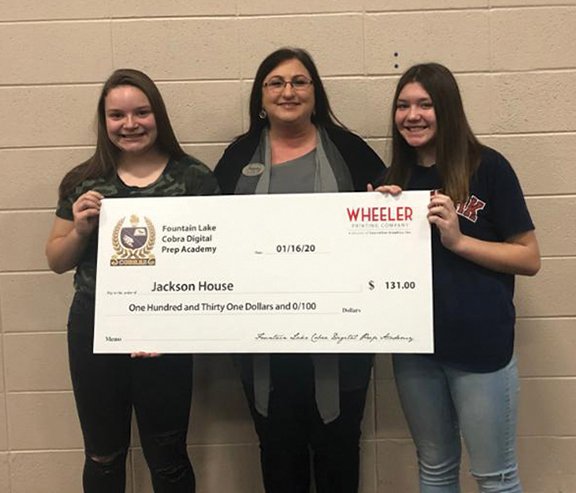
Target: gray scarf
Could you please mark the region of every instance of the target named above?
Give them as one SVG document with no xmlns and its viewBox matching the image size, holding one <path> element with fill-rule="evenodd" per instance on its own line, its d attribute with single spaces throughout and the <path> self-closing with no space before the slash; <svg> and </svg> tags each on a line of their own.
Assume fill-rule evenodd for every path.
<svg viewBox="0 0 576 493">
<path fill-rule="evenodd" d="M 353 182 L 350 172 L 341 154 L 329 137 L 325 129 L 319 128 L 317 132 L 317 142 L 315 155 L 316 165 L 314 188 L 314 192 L 343 192 L 354 191 Z M 320 415 L 325 424 L 335 420 L 340 414 L 339 387 L 339 359 L 337 354 L 311 354 L 314 368 L 316 404 Z M 271 168 L 271 150 L 269 140 L 268 131 L 264 130 L 260 142 L 249 163 L 244 167 L 236 188 L 235 194 L 264 194 L 269 193 Z M 270 365 L 270 356 L 266 354 L 258 354 L 253 356 L 253 372 L 255 407 L 261 415 L 268 417 L 269 398 L 271 388 Z"/>
</svg>

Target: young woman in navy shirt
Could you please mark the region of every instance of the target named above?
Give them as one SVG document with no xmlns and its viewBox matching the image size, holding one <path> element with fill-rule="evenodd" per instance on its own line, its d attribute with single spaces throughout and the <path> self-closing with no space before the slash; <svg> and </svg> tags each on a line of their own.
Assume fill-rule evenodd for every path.
<svg viewBox="0 0 576 493">
<path fill-rule="evenodd" d="M 392 145 L 394 156 L 383 183 L 400 185 L 404 190 L 432 190 L 428 218 L 432 226 L 435 352 L 431 355 L 399 354 L 394 356 L 394 371 L 402 406 L 417 448 L 421 493 L 458 493 L 462 436 L 470 458 L 471 470 L 481 492 L 521 493 L 516 456 L 516 429 L 518 378 L 513 352 L 515 313 L 513 302 L 514 275 L 535 275 L 540 267 L 539 249 L 532 222 L 517 177 L 507 160 L 496 151 L 480 144 L 470 129 L 455 78 L 447 68 L 434 62 L 413 66 L 401 77 L 394 96 Z"/>
</svg>

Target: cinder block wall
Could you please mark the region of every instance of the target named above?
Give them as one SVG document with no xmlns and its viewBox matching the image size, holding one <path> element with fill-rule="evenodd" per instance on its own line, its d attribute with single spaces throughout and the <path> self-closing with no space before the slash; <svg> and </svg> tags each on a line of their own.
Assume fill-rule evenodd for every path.
<svg viewBox="0 0 576 493">
<path fill-rule="evenodd" d="M 79 493 L 82 458 L 81 438 L 70 388 L 65 343 L 66 312 L 71 296 L 71 275 L 55 276 L 47 268 L 42 249 L 52 221 L 57 186 L 65 171 L 91 154 L 96 100 L 102 82 L 115 67 L 134 67 L 144 70 L 160 84 L 179 138 L 189 151 L 213 166 L 227 143 L 246 127 L 247 96 L 256 66 L 265 55 L 284 44 L 306 47 L 315 57 L 338 116 L 386 158 L 390 100 L 397 75 L 414 62 L 442 61 L 457 73 L 473 128 L 483 141 L 506 153 L 521 178 L 537 227 L 543 258 L 543 269 L 536 279 L 518 279 L 517 302 L 519 318 L 517 344 L 522 381 L 519 433 L 521 469 L 527 493 L 576 493 L 576 304 L 573 299 L 576 274 L 576 230 L 571 212 L 576 208 L 576 137 L 573 96 L 576 85 L 576 0 L 291 0 L 180 1 L 126 0 L 122 2 L 82 0 L 0 0 L 0 374 L 0 491 L 8 493 Z M 235 372 L 226 356 L 200 356 L 198 360 L 189 444 L 199 481 L 199 492 L 261 493 L 257 443 Z M 366 413 L 363 444 L 362 493 L 416 492 L 416 469 L 413 449 L 398 404 L 387 356 L 378 356 Z M 129 460 L 129 492 L 152 491 L 136 436 Z M 476 491 L 467 478 L 465 492 Z"/>
</svg>

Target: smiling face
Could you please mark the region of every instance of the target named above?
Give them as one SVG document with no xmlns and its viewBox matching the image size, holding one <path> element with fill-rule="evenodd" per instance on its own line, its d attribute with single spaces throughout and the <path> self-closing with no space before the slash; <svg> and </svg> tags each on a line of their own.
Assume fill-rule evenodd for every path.
<svg viewBox="0 0 576 493">
<path fill-rule="evenodd" d="M 405 85 L 399 94 L 397 99 L 394 119 L 397 130 L 409 145 L 415 148 L 418 155 L 420 164 L 425 165 L 430 165 L 434 164 L 436 155 L 435 151 L 436 147 L 435 140 L 437 132 L 437 121 L 433 102 L 430 96 L 420 83 L 416 82 L 412 82 Z"/>
<path fill-rule="evenodd" d="M 107 135 L 111 142 L 123 152 L 142 154 L 154 148 L 157 137 L 157 128 L 154 114 L 149 100 L 142 90 L 130 85 L 121 85 L 110 90 L 105 99 L 105 116 Z"/>
<path fill-rule="evenodd" d="M 262 107 L 266 111 L 271 128 L 282 125 L 305 125 L 311 123 L 311 117 L 315 107 L 314 86 L 310 84 L 295 89 L 292 84 L 287 84 L 279 90 L 269 86 L 262 87 Z M 297 59 L 291 59 L 281 63 L 268 73 L 264 80 L 265 84 L 274 80 L 292 81 L 304 78 L 311 80 L 310 74 L 303 64 Z"/>
</svg>

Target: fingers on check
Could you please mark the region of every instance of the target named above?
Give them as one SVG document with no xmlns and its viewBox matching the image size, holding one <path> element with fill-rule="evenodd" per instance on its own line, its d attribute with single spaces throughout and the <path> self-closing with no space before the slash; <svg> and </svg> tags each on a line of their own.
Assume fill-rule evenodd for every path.
<svg viewBox="0 0 576 493">
<path fill-rule="evenodd" d="M 156 358 L 162 355 L 161 354 L 161 353 L 156 352 L 152 352 L 138 351 L 139 352 L 134 352 L 130 354 L 131 358 Z"/>
<path fill-rule="evenodd" d="M 402 188 L 400 186 L 396 185 L 384 185 L 378 186 L 375 190 L 369 183 L 368 187 L 368 191 L 377 191 L 383 193 L 390 194 L 394 196 L 399 194 L 402 192 Z"/>
<path fill-rule="evenodd" d="M 398 195 L 402 192 L 402 188 L 400 186 L 392 184 L 393 185 L 388 185 L 388 193 L 390 193 L 392 195 Z"/>
<path fill-rule="evenodd" d="M 97 191 L 91 190 L 84 194 L 84 200 L 93 204 L 100 206 L 101 202 L 101 200 L 105 197 Z"/>
<path fill-rule="evenodd" d="M 80 212 L 93 209 L 99 210 L 101 205 L 101 201 L 103 197 L 99 192 L 93 191 L 88 191 L 79 197 L 76 202 L 76 206 L 78 211 Z"/>
<path fill-rule="evenodd" d="M 431 197 L 428 207 L 431 212 L 440 213 L 443 211 L 449 212 L 453 210 L 454 206 L 451 198 L 445 195 L 440 194 L 436 194 Z"/>
</svg>

